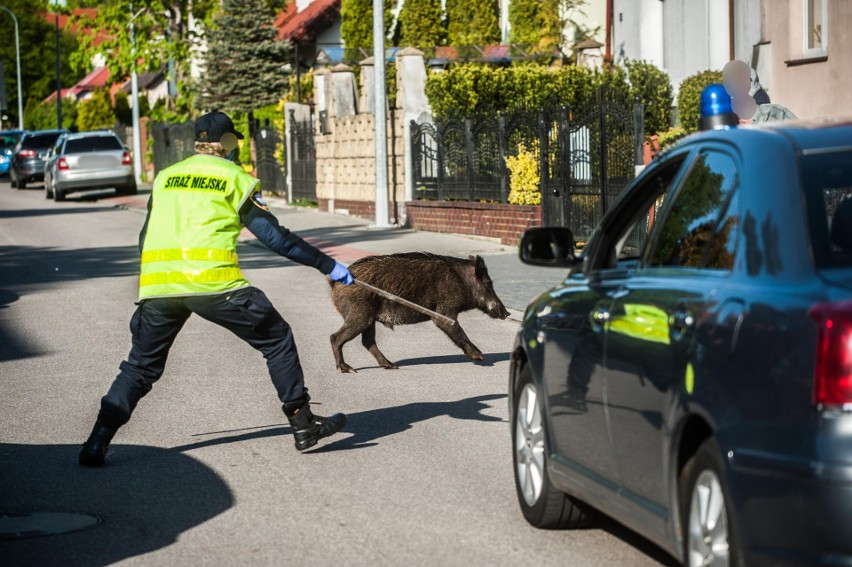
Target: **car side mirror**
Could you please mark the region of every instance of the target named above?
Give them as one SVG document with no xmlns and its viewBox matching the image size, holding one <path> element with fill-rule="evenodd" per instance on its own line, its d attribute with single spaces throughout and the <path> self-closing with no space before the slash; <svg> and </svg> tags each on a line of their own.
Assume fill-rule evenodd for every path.
<svg viewBox="0 0 852 567">
<path fill-rule="evenodd" d="M 559 267 L 572 267 L 580 263 L 580 259 L 574 255 L 574 241 L 572 232 L 566 227 L 537 227 L 528 229 L 522 235 L 519 247 L 519 255 L 522 262 L 533 265 Z"/>
</svg>

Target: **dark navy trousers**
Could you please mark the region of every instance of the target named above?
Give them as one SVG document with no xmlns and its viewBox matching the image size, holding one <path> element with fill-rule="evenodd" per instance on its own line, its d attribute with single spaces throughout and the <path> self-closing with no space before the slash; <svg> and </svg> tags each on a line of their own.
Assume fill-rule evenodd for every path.
<svg viewBox="0 0 852 567">
<path fill-rule="evenodd" d="M 170 348 L 184 324 L 193 313 L 227 329 L 262 353 L 267 362 L 268 369 L 279 398 L 286 409 L 298 407 L 308 399 L 303 374 L 291 328 L 274 307 L 262 291 L 254 287 L 247 287 L 215 295 L 147 299 L 140 302 L 131 320 L 132 346 L 127 359 L 120 364 L 120 371 L 101 403 L 101 416 L 122 423 L 128 420 L 139 400 L 151 390 L 153 385 L 163 374 Z"/>
</svg>

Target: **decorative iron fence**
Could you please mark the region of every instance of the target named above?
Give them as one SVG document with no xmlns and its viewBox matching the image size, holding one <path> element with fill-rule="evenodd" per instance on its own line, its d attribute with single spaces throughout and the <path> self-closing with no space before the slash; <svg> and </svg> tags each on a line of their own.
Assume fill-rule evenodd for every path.
<svg viewBox="0 0 852 567">
<path fill-rule="evenodd" d="M 505 160 L 524 149 L 537 152 L 540 157 L 539 170 L 543 224 L 570 226 L 578 241 L 587 238 L 612 201 L 634 176 L 635 166 L 642 164 L 643 110 L 639 100 L 629 102 L 615 92 L 601 87 L 591 104 L 574 108 L 554 106 L 535 110 L 516 109 L 430 123 L 411 123 L 413 179 L 416 199 L 508 202 L 511 178 Z"/>
<path fill-rule="evenodd" d="M 289 120 L 292 163 L 288 165 L 290 169 L 290 175 L 292 186 L 292 198 L 293 202 L 306 201 L 317 202 L 316 147 L 315 137 L 316 131 L 312 119 L 302 122 L 298 121 L 295 117 L 295 111 L 291 110 Z"/>
<path fill-rule="evenodd" d="M 261 189 L 265 192 L 286 195 L 286 182 L 279 162 L 276 155 L 280 141 L 280 137 L 276 128 L 270 125 L 268 118 L 263 125 L 258 128 L 255 133 L 255 142 L 256 158 L 255 169 L 256 175 L 260 182 Z"/>
</svg>

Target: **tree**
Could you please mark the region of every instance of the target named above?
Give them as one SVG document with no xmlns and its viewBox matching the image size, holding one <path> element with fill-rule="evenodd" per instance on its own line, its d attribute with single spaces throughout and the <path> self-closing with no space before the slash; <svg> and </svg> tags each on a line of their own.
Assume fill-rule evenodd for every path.
<svg viewBox="0 0 852 567">
<path fill-rule="evenodd" d="M 44 0 L 6 0 L 1 3 L 14 14 L 18 22 L 21 65 L 21 84 L 25 124 L 28 116 L 26 108 L 35 109 L 56 89 L 56 72 L 54 18 L 48 10 L 48 2 Z M 18 118 L 18 100 L 17 61 L 14 20 L 5 12 L 0 12 L 0 35 L 5 39 L 0 44 L 0 60 L 4 61 L 7 98 L 7 107 L 4 112 L 17 128 Z M 69 64 L 70 54 L 77 49 L 77 43 L 73 35 L 60 32 L 60 52 L 61 85 L 67 88 L 83 76 L 74 72 Z M 56 128 L 56 112 L 53 108 L 53 122 L 47 127 Z"/>
<path fill-rule="evenodd" d="M 499 6 L 497 0 L 447 0 L 448 44 L 456 46 L 475 45 L 486 45 L 499 43 L 501 39 L 499 20 Z"/>
<path fill-rule="evenodd" d="M 559 14 L 559 0 L 514 0 L 509 4 L 510 43 L 530 46 L 533 52 L 547 52 L 559 47 L 562 36 L 562 21 Z"/>
<path fill-rule="evenodd" d="M 116 117 L 111 105 L 109 92 L 105 89 L 97 89 L 92 94 L 91 98 L 82 101 L 79 105 L 77 121 L 78 131 L 87 131 L 99 129 L 110 128 L 114 126 L 116 121 Z"/>
<path fill-rule="evenodd" d="M 342 0 L 341 7 L 341 35 L 344 45 L 348 48 L 362 48 L 371 49 L 373 45 L 373 21 L 372 0 Z M 393 15 L 391 9 L 391 2 L 384 1 L 384 26 L 386 38 L 393 25 Z"/>
<path fill-rule="evenodd" d="M 284 65 L 291 60 L 291 44 L 276 39 L 277 32 L 273 25 L 275 11 L 266 0 L 224 0 L 222 8 L 215 16 L 207 32 L 208 48 L 206 56 L 206 75 L 201 86 L 201 105 L 208 110 L 217 109 L 229 112 L 249 112 L 256 108 L 276 103 L 288 90 L 289 76 L 284 70 Z"/>
<path fill-rule="evenodd" d="M 134 56 L 138 63 L 137 73 L 163 68 L 171 59 L 175 73 L 174 80 L 178 93 L 177 98 L 169 101 L 167 110 L 174 112 L 189 109 L 189 68 L 192 57 L 203 39 L 189 24 L 190 16 L 197 22 L 208 22 L 219 3 L 219 0 L 133 0 L 135 15 L 133 19 L 135 42 L 131 42 L 130 31 L 131 10 L 128 0 L 103 0 L 98 4 L 96 14 L 87 13 L 79 14 L 71 19 L 71 24 L 81 30 L 97 30 L 99 33 L 78 33 L 81 48 L 74 56 L 72 62 L 77 70 L 89 71 L 93 57 L 104 54 L 111 75 L 116 81 L 130 76 L 133 68 Z M 87 0 L 70 0 L 69 7 L 85 6 L 92 3 Z"/>
<path fill-rule="evenodd" d="M 399 15 L 400 33 L 399 46 L 410 46 L 427 48 L 439 45 L 443 42 L 444 32 L 442 24 L 443 13 L 440 0 L 406 0 Z"/>
</svg>

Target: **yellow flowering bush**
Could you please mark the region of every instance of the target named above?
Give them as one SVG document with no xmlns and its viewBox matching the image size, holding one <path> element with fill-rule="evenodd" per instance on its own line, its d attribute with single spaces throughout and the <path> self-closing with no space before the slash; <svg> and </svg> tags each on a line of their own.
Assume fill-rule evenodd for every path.
<svg viewBox="0 0 852 567">
<path fill-rule="evenodd" d="M 541 203 L 540 180 L 540 153 L 537 143 L 531 149 L 519 144 L 517 155 L 506 157 L 506 165 L 510 173 L 510 189 L 508 200 L 510 204 L 525 205 L 537 205 Z"/>
</svg>

